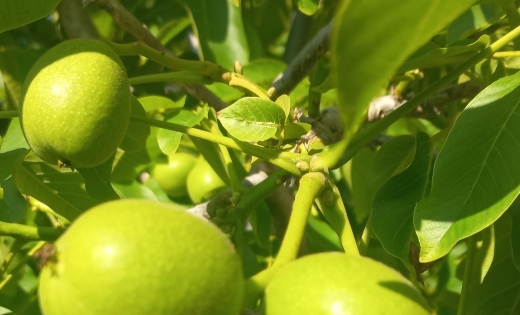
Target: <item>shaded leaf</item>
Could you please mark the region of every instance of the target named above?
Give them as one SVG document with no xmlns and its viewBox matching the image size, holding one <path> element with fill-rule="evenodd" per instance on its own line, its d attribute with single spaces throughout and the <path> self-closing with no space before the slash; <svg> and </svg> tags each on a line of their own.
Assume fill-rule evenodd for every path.
<svg viewBox="0 0 520 315">
<path fill-rule="evenodd" d="M 487 3 L 481 3 L 483 4 L 475 5 L 461 15 L 449 25 L 446 36 L 447 38 L 448 44 L 454 43 L 462 39 L 464 39 L 477 32 L 485 29 L 500 19 L 504 14 L 500 6 Z"/>
<path fill-rule="evenodd" d="M 125 152 L 121 153 L 121 155 L 117 157 L 117 162 L 113 169 L 111 176 L 113 182 L 121 182 L 133 180 L 138 174 L 141 171 L 151 164 L 152 162 L 148 153 L 147 149 L 143 149 L 138 151 L 132 152 Z"/>
<path fill-rule="evenodd" d="M 261 87 L 265 89 L 269 88 L 277 76 L 281 73 L 286 69 L 286 65 L 281 61 L 274 59 L 259 59 L 251 62 L 243 66 L 243 73 L 247 78 Z"/>
<path fill-rule="evenodd" d="M 364 120 L 369 103 L 380 91 L 385 85 L 387 80 L 410 54 L 430 40 L 433 35 L 440 31 L 463 12 L 474 4 L 477 0 L 463 0 L 455 1 L 449 0 L 427 1 L 403 0 L 374 0 L 370 1 L 343 1 L 335 20 L 334 31 L 332 37 L 332 52 L 336 67 L 339 104 L 345 123 L 345 141 L 349 141 Z"/>
<path fill-rule="evenodd" d="M 0 6 L 3 10 L 0 10 L 0 33 L 8 30 L 22 26 L 42 18 L 48 15 L 53 11 L 60 1 L 61 0 L 28 0 L 20 1 L 0 0 Z"/>
<path fill-rule="evenodd" d="M 371 219 L 373 232 L 376 234 L 384 248 L 391 254 L 401 259 L 407 266 L 410 247 L 410 243 L 414 234 L 413 216 L 416 203 L 422 199 L 425 193 L 430 161 L 430 144 L 429 137 L 423 133 L 418 133 L 416 139 L 415 158 L 407 169 L 391 178 L 377 191 L 372 204 L 372 215 Z"/>
<path fill-rule="evenodd" d="M 520 191 L 520 168 L 517 162 L 520 155 L 520 108 L 518 100 L 520 99 L 520 73 L 496 81 L 474 98 L 461 114 L 452 129 L 435 163 L 431 194 L 417 205 L 414 221 L 421 246 L 421 261 L 428 262 L 443 256 L 460 240 L 474 234 L 495 222 L 511 204 Z"/>
<path fill-rule="evenodd" d="M 22 85 L 24 80 L 32 66 L 36 62 L 40 55 L 40 54 L 30 50 L 25 50 L 17 48 L 9 48 L 4 51 L 0 51 L 0 68 L 5 85 L 6 90 L 9 96 L 9 100 L 13 102 L 14 108 L 18 108 L 21 95 Z"/>
<path fill-rule="evenodd" d="M 476 283 L 468 287 L 467 314 L 493 315 L 498 314 L 516 314 L 520 313 L 520 305 L 518 302 L 520 299 L 520 272 L 514 265 L 511 255 L 511 221 L 509 215 L 505 215 L 495 222 L 493 230 L 495 241 L 494 259 L 487 274 L 481 283 Z M 471 278 L 481 279 L 477 274 Z"/>
<path fill-rule="evenodd" d="M 26 141 L 21 128 L 19 118 L 14 118 L 16 119 L 12 119 L 7 132 L 2 142 L 0 149 L 0 181 L 4 181 L 11 176 L 13 167 L 16 162 L 22 155 L 26 154 L 29 147 Z"/>
<path fill-rule="evenodd" d="M 112 187 L 111 182 L 111 175 L 114 156 L 113 156 L 102 164 L 96 167 L 92 168 L 78 168 L 78 171 L 82 176 L 84 178 L 86 191 L 90 197 L 94 199 L 99 201 L 104 202 L 112 200 L 119 199 L 117 194 Z"/>
<path fill-rule="evenodd" d="M 150 126 L 146 124 L 134 121 L 130 121 L 130 122 L 125 135 L 119 147 L 125 151 L 136 151 L 141 149 L 146 146 L 146 141 L 150 133 Z M 146 118 L 146 112 L 144 108 L 138 100 L 133 96 L 131 98 L 131 116 Z"/>
<path fill-rule="evenodd" d="M 0 182 L 0 186 L 3 191 L 2 206 L 0 206 L 0 221 L 12 223 L 16 223 L 21 221 L 25 214 L 27 210 L 27 204 L 26 200 L 23 196 L 17 189 L 14 184 L 12 176 L 10 178 L 4 181 Z"/>
<path fill-rule="evenodd" d="M 306 123 L 286 123 L 284 127 L 284 139 L 297 139 L 306 134 L 310 131 L 312 127 L 310 124 Z"/>
<path fill-rule="evenodd" d="M 173 112 L 166 116 L 165 121 L 189 127 L 192 127 L 199 123 L 207 114 L 207 106 L 197 108 L 195 111 L 185 109 L 181 109 Z M 157 140 L 160 148 L 163 153 L 167 155 L 171 155 L 175 153 L 179 146 L 182 135 L 182 133 L 177 132 L 165 129 L 160 129 L 157 133 Z"/>
<path fill-rule="evenodd" d="M 99 203 L 88 196 L 85 190 L 83 178 L 79 173 L 64 169 L 59 169 L 39 160 L 33 159 L 29 161 L 24 161 L 24 155 L 17 162 L 13 171 L 13 177 L 16 187 L 23 193 L 31 196 L 48 206 L 57 213 L 70 221 L 72 221 L 84 211 L 94 206 Z"/>
<path fill-rule="evenodd" d="M 406 135 L 394 138 L 385 143 L 377 152 L 368 169 L 364 178 L 360 178 L 354 175 L 354 168 L 353 171 L 353 184 L 354 195 L 356 199 L 355 210 L 359 220 L 364 220 L 369 215 L 372 208 L 372 203 L 375 195 L 382 185 L 388 181 L 395 172 L 406 167 L 408 161 L 406 159 L 412 151 L 415 145 L 415 137 Z M 356 159 L 353 161 L 353 168 L 357 165 Z M 404 167 L 401 165 L 404 163 Z"/>
<path fill-rule="evenodd" d="M 264 202 L 260 202 L 251 213 L 248 218 L 248 220 L 250 223 L 257 240 L 259 247 L 265 249 L 269 249 L 271 245 L 271 239 L 270 241 L 271 231 L 271 217 L 268 206 Z"/>
<path fill-rule="evenodd" d="M 189 16 L 195 26 L 200 45 L 199 53 L 202 60 L 214 62 L 228 69 L 232 69 L 235 61 L 237 60 L 244 64 L 248 62 L 249 58 L 249 50 L 246 36 L 242 20 L 242 16 L 240 8 L 235 6 L 228 0 L 182 0 L 190 12 Z"/>
<path fill-rule="evenodd" d="M 509 216 L 510 214 L 512 224 L 511 233 L 511 241 L 512 257 L 515 264 L 518 270 L 520 270 L 520 199 L 517 198 L 513 204 L 508 211 Z"/>
<path fill-rule="evenodd" d="M 434 67 L 439 65 L 447 58 L 467 53 L 476 53 L 489 45 L 490 39 L 488 35 L 483 35 L 478 40 L 474 41 L 471 40 L 458 42 L 448 47 L 438 48 L 430 50 L 418 56 L 415 54 L 400 66 L 399 70 L 401 73 L 412 69 Z"/>
<path fill-rule="evenodd" d="M 261 141 L 266 140 L 274 136 L 279 129 L 283 127 L 285 119 L 285 113 L 282 108 L 270 100 L 252 97 L 246 97 L 241 99 L 219 112 L 218 118 L 226 130 L 234 137 L 243 141 Z"/>
</svg>

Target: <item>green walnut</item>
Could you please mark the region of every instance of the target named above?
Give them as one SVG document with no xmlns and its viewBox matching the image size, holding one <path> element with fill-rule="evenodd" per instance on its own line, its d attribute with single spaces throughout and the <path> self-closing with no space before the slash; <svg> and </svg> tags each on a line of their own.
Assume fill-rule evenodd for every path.
<svg viewBox="0 0 520 315">
<path fill-rule="evenodd" d="M 49 255 L 41 272 L 38 292 L 40 307 L 44 315 L 112 315 L 116 314 L 133 315 L 151 314 L 156 315 L 237 315 L 241 312 L 244 289 L 244 282 L 240 260 L 230 241 L 216 226 L 205 220 L 165 204 L 148 201 L 127 199 L 105 203 L 89 210 L 79 217 L 57 241 L 54 246 L 54 252 Z"/>
<path fill-rule="evenodd" d="M 60 43 L 45 53 L 32 67 L 23 85 L 21 105 L 19 109 L 23 131 L 28 143 L 35 154 L 47 163 L 74 168 L 85 168 L 98 166 L 110 158 L 115 152 L 125 135 L 129 122 L 131 106 L 131 96 L 126 71 L 119 57 L 109 46 L 98 40 L 84 39 L 76 39 Z"/>
<path fill-rule="evenodd" d="M 187 189 L 186 184 L 188 176 L 194 167 L 197 161 L 195 157 L 190 154 L 181 152 L 178 152 L 169 157 L 169 161 L 168 164 L 156 164 L 152 172 L 152 175 L 159 185 L 167 194 L 169 196 L 173 198 L 178 198 L 187 195 Z"/>
<path fill-rule="evenodd" d="M 338 253 L 325 253 L 307 256 L 297 260 L 284 267 L 275 277 L 268 286 L 265 293 L 265 315 L 285 315 L 289 314 L 308 315 L 335 315 L 340 314 L 373 315 L 382 314 L 423 315 L 430 314 L 426 301 L 416 287 L 396 271 L 380 263 L 368 258 Z"/>
<path fill-rule="evenodd" d="M 193 203 L 199 204 L 210 199 L 226 189 L 226 185 L 207 161 L 202 158 L 201 157 L 195 166 L 188 176 L 186 184 L 188 194 Z"/>
</svg>

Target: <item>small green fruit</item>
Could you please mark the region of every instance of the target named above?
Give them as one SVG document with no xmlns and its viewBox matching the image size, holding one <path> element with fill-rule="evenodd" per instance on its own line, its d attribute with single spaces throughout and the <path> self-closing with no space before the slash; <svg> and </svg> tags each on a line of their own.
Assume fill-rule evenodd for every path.
<svg viewBox="0 0 520 315">
<path fill-rule="evenodd" d="M 206 160 L 200 159 L 189 175 L 187 181 L 187 189 L 191 200 L 196 204 L 206 201 L 212 198 L 212 197 L 226 189 L 226 185 Z"/>
<path fill-rule="evenodd" d="M 345 314 L 368 315 L 385 314 L 424 315 L 429 314 L 427 304 L 419 291 L 398 272 L 380 263 L 368 258 L 352 256 L 340 253 L 323 253 L 304 257 L 293 262 L 288 265 L 278 273 L 266 289 L 265 298 L 266 315 L 285 315 L 289 314 L 308 315 L 330 315 Z"/>
<path fill-rule="evenodd" d="M 58 240 L 55 244 L 55 257 L 48 260 L 41 272 L 38 294 L 43 315 L 112 315 L 116 314 L 133 315 L 151 314 L 156 315 L 236 315 L 240 313 L 244 290 L 244 283 L 240 261 L 231 243 L 214 225 L 202 219 L 164 204 L 139 200 L 121 200 L 103 204 L 88 211 L 78 218 Z"/>
<path fill-rule="evenodd" d="M 35 154 L 45 161 L 52 164 L 63 164 L 74 168 L 93 167 L 100 165 L 113 155 L 123 138 L 129 123 L 131 94 L 125 69 L 117 54 L 108 46 L 99 40 L 75 39 L 58 44 L 43 55 L 31 69 L 24 83 L 22 94 L 23 98 L 19 109 L 23 131 L 27 141 Z"/>
<path fill-rule="evenodd" d="M 159 185 L 170 197 L 175 198 L 184 197 L 187 193 L 186 183 L 189 174 L 194 167 L 197 161 L 195 157 L 187 153 L 177 152 L 169 158 L 169 164 L 156 164 L 153 170 L 152 175 Z"/>
</svg>

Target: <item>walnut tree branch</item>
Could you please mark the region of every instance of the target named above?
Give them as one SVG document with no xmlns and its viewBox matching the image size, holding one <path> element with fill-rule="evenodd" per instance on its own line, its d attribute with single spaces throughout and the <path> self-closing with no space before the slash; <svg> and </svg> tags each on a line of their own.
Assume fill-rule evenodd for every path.
<svg viewBox="0 0 520 315">
<path fill-rule="evenodd" d="M 62 0 L 57 7 L 62 27 L 69 38 L 90 38 L 97 39 L 99 36 L 89 16 L 83 7 L 81 0 Z"/>
<path fill-rule="evenodd" d="M 174 54 L 161 44 L 157 38 L 153 36 L 146 26 L 144 25 L 121 4 L 119 0 L 83 0 L 85 5 L 94 2 L 109 13 L 117 24 L 132 35 L 139 41 L 165 54 L 165 55 L 174 56 Z M 228 105 L 203 85 L 195 84 L 185 84 L 184 87 L 187 92 L 196 98 L 208 103 L 210 106 L 214 107 L 217 111 L 226 107 Z"/>
</svg>

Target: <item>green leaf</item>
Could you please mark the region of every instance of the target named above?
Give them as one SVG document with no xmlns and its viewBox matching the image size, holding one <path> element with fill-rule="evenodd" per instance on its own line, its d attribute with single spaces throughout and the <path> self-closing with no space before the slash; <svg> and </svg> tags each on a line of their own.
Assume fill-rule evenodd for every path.
<svg viewBox="0 0 520 315">
<path fill-rule="evenodd" d="M 207 106 L 203 107 L 198 107 L 195 111 L 184 109 L 177 110 L 171 113 L 166 117 L 165 121 L 189 127 L 192 127 L 199 123 L 207 114 Z M 163 153 L 167 155 L 171 155 L 175 153 L 179 146 L 182 135 L 182 133 L 177 132 L 165 129 L 160 129 L 157 134 L 157 140 L 160 148 Z"/>
<path fill-rule="evenodd" d="M 27 208 L 27 204 L 26 200 L 23 196 L 17 189 L 14 184 L 12 176 L 10 178 L 4 181 L 0 182 L 0 186 L 3 191 L 3 199 L 2 197 L 3 205 L 0 211 L 0 221 L 12 223 L 20 222 L 25 215 Z"/>
<path fill-rule="evenodd" d="M 226 130 L 234 137 L 243 141 L 261 141 L 266 140 L 274 136 L 279 129 L 283 127 L 285 119 L 285 113 L 283 109 L 275 103 L 270 100 L 252 97 L 246 97 L 241 99 L 219 112 L 218 118 Z"/>
<path fill-rule="evenodd" d="M 489 45 L 490 39 L 488 35 L 482 35 L 478 40 L 474 41 L 471 40 L 461 41 L 447 47 L 432 49 L 420 55 L 413 55 L 404 63 L 403 63 L 399 69 L 400 72 L 404 72 L 412 69 L 434 67 L 440 64 L 448 58 L 467 53 L 476 53 Z"/>
<path fill-rule="evenodd" d="M 495 240 L 494 258 L 489 270 L 483 280 L 468 287 L 468 299 L 467 303 L 468 307 L 466 314 L 479 314 L 484 315 L 507 314 L 516 314 L 520 313 L 520 305 L 518 302 L 520 299 L 520 271 L 515 267 L 511 254 L 511 221 L 509 215 L 505 215 L 495 222 L 493 231 Z M 481 280 L 478 276 L 479 269 L 475 275 L 471 278 Z"/>
<path fill-rule="evenodd" d="M 111 179 L 112 165 L 113 165 L 114 157 L 113 155 L 109 160 L 98 166 L 93 168 L 78 168 L 78 171 L 82 176 L 84 178 L 86 191 L 90 197 L 101 202 L 104 202 L 112 200 L 119 199 L 117 194 L 112 187 L 110 179 Z"/>
<path fill-rule="evenodd" d="M 369 167 L 366 171 L 366 175 L 363 177 L 354 176 L 354 169 L 353 172 L 353 188 L 356 201 L 355 211 L 360 221 L 364 220 L 369 214 L 371 210 L 374 197 L 381 186 L 389 180 L 395 172 L 407 164 L 408 160 L 406 159 L 412 151 L 415 145 L 415 137 L 406 135 L 394 138 L 385 143 L 377 152 Z M 352 166 L 357 168 L 357 163 L 355 159 Z"/>
<path fill-rule="evenodd" d="M 290 98 L 289 96 L 284 94 L 285 95 L 282 95 L 276 99 L 275 103 L 281 107 L 284 111 L 286 119 L 287 119 L 290 113 L 291 107 Z"/>
<path fill-rule="evenodd" d="M 512 225 L 511 234 L 511 239 L 512 257 L 515 264 L 518 270 L 520 271 L 520 199 L 517 198 L 513 204 L 508 211 L 511 218 Z"/>
<path fill-rule="evenodd" d="M 146 112 L 151 112 L 159 110 L 175 109 L 179 109 L 183 107 L 185 99 L 184 97 L 179 100 L 175 102 L 168 98 L 161 96 L 146 96 L 144 97 L 140 97 L 138 100 Z"/>
<path fill-rule="evenodd" d="M 125 151 L 137 151 L 144 148 L 146 145 L 146 141 L 150 133 L 150 126 L 146 124 L 138 122 L 130 121 L 128 128 L 124 137 L 120 145 L 120 148 Z M 131 116 L 146 118 L 146 112 L 144 108 L 138 100 L 133 96 L 131 98 Z"/>
<path fill-rule="evenodd" d="M 152 163 L 152 161 L 146 149 L 141 150 L 132 152 L 125 152 L 121 153 L 121 155 L 117 157 L 117 162 L 113 170 L 111 175 L 112 181 L 117 182 L 122 182 L 132 180 L 137 176 L 139 172 L 146 168 L 146 167 Z"/>
<path fill-rule="evenodd" d="M 228 69 L 232 69 L 236 60 L 245 65 L 249 59 L 249 50 L 246 36 L 242 20 L 241 8 L 235 6 L 228 0 L 182 0 L 189 11 L 189 15 L 196 30 L 200 45 L 199 53 L 202 60 L 214 62 Z"/>
<path fill-rule="evenodd" d="M 8 30 L 22 26 L 42 18 L 48 15 L 53 11 L 60 1 L 61 0 L 26 0 L 22 1 L 0 0 L 0 6 L 3 10 L 0 10 L 0 33 Z"/>
<path fill-rule="evenodd" d="M 13 167 L 16 162 L 22 155 L 26 154 L 29 147 L 26 141 L 21 128 L 19 118 L 14 118 L 16 119 L 12 119 L 7 132 L 4 138 L 0 148 L 0 181 L 3 181 L 10 177 L 12 173 Z"/>
<path fill-rule="evenodd" d="M 343 115 L 346 128 L 345 133 L 345 141 L 350 141 L 350 139 L 364 121 L 366 112 L 370 102 L 384 87 L 388 79 L 410 54 L 430 40 L 433 35 L 440 31 L 463 12 L 474 4 L 477 0 L 461 0 L 457 1 L 447 0 L 427 1 L 405 0 L 372 0 L 370 1 L 344 1 L 339 9 L 334 21 L 334 31 L 331 39 L 332 43 L 332 53 L 336 68 L 339 106 Z"/>
<path fill-rule="evenodd" d="M 298 0 L 297 5 L 298 5 L 298 9 L 303 13 L 310 16 L 311 15 L 315 14 L 318 8 L 319 2 L 319 0 Z"/>
<path fill-rule="evenodd" d="M 449 25 L 446 36 L 449 45 L 467 37 L 475 33 L 483 30 L 500 20 L 504 13 L 500 6 L 487 3 L 483 3 L 472 7 L 461 15 Z"/>
<path fill-rule="evenodd" d="M 297 139 L 306 134 L 310 131 L 312 127 L 310 124 L 304 123 L 286 123 L 284 127 L 284 139 Z"/>
<path fill-rule="evenodd" d="M 446 254 L 460 240 L 474 234 L 495 222 L 511 204 L 520 191 L 520 168 L 517 162 L 520 155 L 520 107 L 518 101 L 520 97 L 520 73 L 496 81 L 474 98 L 461 114 L 452 129 L 435 163 L 431 194 L 417 205 L 414 222 L 421 245 L 420 259 L 424 262 L 436 260 Z"/>
<path fill-rule="evenodd" d="M 25 50 L 17 48 L 8 48 L 4 51 L 0 51 L 0 69 L 10 101 L 12 101 L 15 109 L 19 106 L 19 101 L 21 97 L 21 93 L 23 82 L 30 69 L 40 56 L 40 54 L 30 50 Z"/>
<path fill-rule="evenodd" d="M 44 162 L 35 159 L 24 161 L 24 155 L 17 162 L 13 171 L 13 177 L 16 187 L 23 193 L 31 196 L 50 207 L 55 212 L 72 222 L 76 218 L 84 211 L 94 206 L 99 203 L 88 196 L 84 187 L 84 181 L 82 177 L 79 173 L 64 169 L 59 169 Z"/>
<path fill-rule="evenodd" d="M 268 89 L 279 74 L 283 72 L 286 68 L 285 63 L 275 59 L 259 59 L 251 62 L 243 66 L 243 73 L 247 78 L 261 87 L 265 89 Z"/>
<path fill-rule="evenodd" d="M 147 187 L 134 180 L 131 181 L 114 183 L 113 185 L 115 190 L 121 198 L 138 198 L 147 199 L 157 201 L 159 200 L 157 198 L 150 188 Z"/>
<path fill-rule="evenodd" d="M 271 237 L 271 216 L 268 208 L 265 202 L 260 202 L 251 213 L 248 219 L 250 223 L 257 240 L 258 246 L 264 249 L 269 249 L 271 244 L 270 235 Z"/>
<path fill-rule="evenodd" d="M 408 260 L 408 256 L 410 248 L 410 242 L 414 233 L 413 216 L 416 203 L 422 199 L 424 195 L 428 178 L 429 165 L 430 161 L 430 144 L 429 137 L 424 133 L 418 133 L 416 140 L 416 147 L 414 160 L 406 170 L 396 175 L 389 180 L 379 189 L 374 198 L 372 205 L 372 215 L 371 219 L 373 232 L 376 234 L 384 248 L 391 254 L 401 259 L 407 265 L 409 264 Z"/>
</svg>

